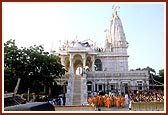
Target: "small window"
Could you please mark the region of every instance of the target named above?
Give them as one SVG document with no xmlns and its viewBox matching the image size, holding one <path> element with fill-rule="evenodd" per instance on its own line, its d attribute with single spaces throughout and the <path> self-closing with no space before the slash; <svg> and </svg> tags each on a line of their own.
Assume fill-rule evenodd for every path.
<svg viewBox="0 0 168 115">
<path fill-rule="evenodd" d="M 100 59 L 96 59 L 95 62 L 95 71 L 102 71 L 102 63 Z"/>
<path fill-rule="evenodd" d="M 102 85 L 100 85 L 98 87 L 100 92 L 101 90 L 102 92 Z"/>
<path fill-rule="evenodd" d="M 111 52 L 113 52 L 113 48 L 111 48 Z"/>
<path fill-rule="evenodd" d="M 91 91 L 91 87 L 92 88 L 90 84 L 89 84 L 87 88 L 88 91 Z"/>
<path fill-rule="evenodd" d="M 138 89 L 141 90 L 142 90 L 142 84 L 138 84 Z"/>
<path fill-rule="evenodd" d="M 111 85 L 111 90 L 115 90 L 115 86 L 113 85 Z"/>
<path fill-rule="evenodd" d="M 137 81 L 137 83 L 142 83 L 142 81 Z"/>
</svg>

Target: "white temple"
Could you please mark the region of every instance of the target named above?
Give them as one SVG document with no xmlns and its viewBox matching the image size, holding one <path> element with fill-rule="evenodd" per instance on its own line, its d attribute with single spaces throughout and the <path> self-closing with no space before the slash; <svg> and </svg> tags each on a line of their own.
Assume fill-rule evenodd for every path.
<svg viewBox="0 0 168 115">
<path fill-rule="evenodd" d="M 106 33 L 105 44 L 103 48 L 96 46 L 92 40 L 87 40 L 83 41 L 77 40 L 71 41 L 67 41 L 62 45 L 57 53 L 61 58 L 61 63 L 64 65 L 67 72 L 63 77 L 63 85 L 67 86 L 65 90 L 66 94 L 66 105 L 81 105 L 87 103 L 87 99 L 93 92 L 106 93 L 111 93 L 115 95 L 116 93 L 121 95 L 127 93 L 129 87 L 132 91 L 140 89 L 144 89 L 148 88 L 149 80 L 149 76 L 147 71 L 128 71 L 128 57 L 127 51 L 128 45 L 120 17 L 118 16 L 118 12 L 117 7 L 115 7 L 112 16 L 109 29 L 106 29 Z"/>
</svg>

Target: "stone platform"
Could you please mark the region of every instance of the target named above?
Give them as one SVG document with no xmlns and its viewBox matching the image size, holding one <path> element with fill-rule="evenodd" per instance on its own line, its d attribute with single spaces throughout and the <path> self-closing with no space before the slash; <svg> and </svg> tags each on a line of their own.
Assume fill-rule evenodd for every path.
<svg viewBox="0 0 168 115">
<path fill-rule="evenodd" d="M 85 105 L 87 106 L 78 105 L 80 106 L 55 106 L 55 111 L 94 111 L 94 107 L 90 106 Z"/>
<path fill-rule="evenodd" d="M 124 108 L 120 107 L 120 108 L 113 107 L 109 108 L 105 107 L 100 107 L 96 108 L 88 105 L 89 106 L 85 105 L 87 106 L 81 106 L 83 105 L 79 106 L 81 105 L 77 106 L 55 106 L 55 111 L 129 111 L 128 106 L 127 106 Z"/>
</svg>

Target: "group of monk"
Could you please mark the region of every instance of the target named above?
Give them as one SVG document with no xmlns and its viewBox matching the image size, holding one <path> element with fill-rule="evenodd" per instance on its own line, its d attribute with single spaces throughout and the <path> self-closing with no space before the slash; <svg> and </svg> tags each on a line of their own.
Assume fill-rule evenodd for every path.
<svg viewBox="0 0 168 115">
<path fill-rule="evenodd" d="M 125 106 L 125 98 L 126 97 L 122 96 L 117 95 L 119 96 L 107 95 L 102 95 L 104 96 L 100 95 L 96 94 L 96 95 L 89 98 L 88 99 L 88 104 L 94 106 L 95 107 L 99 107 L 97 106 L 101 107 L 104 106 L 109 108 L 112 107 L 116 106 L 117 108 L 122 107 L 124 108 Z"/>
</svg>

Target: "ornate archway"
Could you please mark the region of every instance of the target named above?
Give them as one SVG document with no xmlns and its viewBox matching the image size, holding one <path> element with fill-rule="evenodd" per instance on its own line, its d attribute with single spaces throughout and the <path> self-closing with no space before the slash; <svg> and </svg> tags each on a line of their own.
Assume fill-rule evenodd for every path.
<svg viewBox="0 0 168 115">
<path fill-rule="evenodd" d="M 78 74 L 78 75 L 82 74 L 83 68 L 83 63 L 82 56 L 80 54 L 76 54 L 73 58 L 73 66 L 74 74 Z"/>
<path fill-rule="evenodd" d="M 93 71 L 92 68 L 92 64 L 93 64 L 90 56 L 87 56 L 86 61 L 86 68 L 87 66 L 86 70 L 89 71 Z"/>
</svg>

